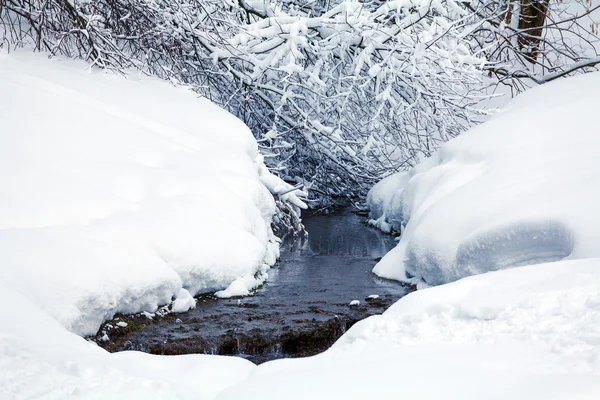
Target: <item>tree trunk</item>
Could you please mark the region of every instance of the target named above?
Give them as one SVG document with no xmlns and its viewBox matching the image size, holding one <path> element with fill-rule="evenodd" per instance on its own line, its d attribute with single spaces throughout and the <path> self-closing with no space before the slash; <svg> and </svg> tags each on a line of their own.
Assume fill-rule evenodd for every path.
<svg viewBox="0 0 600 400">
<path fill-rule="evenodd" d="M 539 52 L 539 46 L 544 27 L 549 4 L 549 0 L 521 0 L 520 10 L 520 14 L 518 26 L 519 32 L 519 48 L 524 51 L 525 56 L 530 62 L 535 63 Z"/>
</svg>

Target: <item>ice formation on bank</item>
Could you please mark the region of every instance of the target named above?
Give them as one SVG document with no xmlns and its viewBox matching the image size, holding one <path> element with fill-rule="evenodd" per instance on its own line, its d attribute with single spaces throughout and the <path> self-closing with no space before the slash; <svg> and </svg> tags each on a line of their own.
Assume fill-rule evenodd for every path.
<svg viewBox="0 0 600 400">
<path fill-rule="evenodd" d="M 445 144 L 437 153 L 408 172 L 388 177 L 374 187 L 369 196 L 373 224 L 385 230 L 403 230 L 399 245 L 378 263 L 373 272 L 383 277 L 402 280 L 413 275 L 430 284 L 440 284 L 482 272 L 567 258 L 574 259 L 600 256 L 600 214 L 597 207 L 600 202 L 600 165 L 597 161 L 600 138 L 596 131 L 600 123 L 600 115 L 595 109 L 600 100 L 600 74 L 594 73 L 553 82 L 523 93 L 490 120 Z"/>
</svg>

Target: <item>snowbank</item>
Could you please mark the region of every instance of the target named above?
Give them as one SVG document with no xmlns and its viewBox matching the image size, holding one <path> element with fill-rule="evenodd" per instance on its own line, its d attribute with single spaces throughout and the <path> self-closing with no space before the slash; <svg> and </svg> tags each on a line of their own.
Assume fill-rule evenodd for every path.
<svg viewBox="0 0 600 400">
<path fill-rule="evenodd" d="M 370 205 L 380 227 L 406 225 L 399 245 L 375 267 L 374 272 L 383 277 L 401 280 L 411 276 L 422 278 L 429 284 L 440 284 L 482 272 L 567 258 L 574 259 L 600 256 L 600 213 L 596 212 L 600 199 L 600 163 L 596 162 L 600 139 L 596 131 L 600 121 L 596 106 L 600 100 L 600 74 L 595 73 L 553 82 L 521 94 L 492 119 L 447 143 L 433 156 L 417 166 L 406 175 L 388 178 L 373 188 Z M 387 209 L 381 212 L 381 204 L 387 204 Z"/>
<path fill-rule="evenodd" d="M 145 399 L 211 400 L 225 387 L 245 379 L 255 366 L 250 362 L 241 358 L 200 355 L 176 356 L 156 356 L 138 352 L 127 352 L 111 354 L 67 330 L 25 297 L 0 282 L 0 347 L 0 398 L 9 400 L 42 399 Z"/>
<path fill-rule="evenodd" d="M 286 359 L 262 364 L 252 371 L 247 380 L 227 389 L 218 396 L 217 400 L 232 400 L 242 398 L 269 400 L 410 398 L 416 400 L 459 399 L 587 400 L 598 399 L 600 391 L 600 258 L 550 263 L 488 273 L 463 279 L 453 283 L 414 292 L 400 300 L 382 315 L 371 317 L 356 324 L 328 352 L 305 359 Z"/>
<path fill-rule="evenodd" d="M 386 233 L 390 233 L 393 231 L 400 232 L 404 222 L 402 219 L 401 206 L 402 193 L 406 184 L 410 177 L 409 173 L 405 172 L 400 172 L 391 175 L 378 182 L 369 192 L 366 200 L 369 207 L 369 224 L 378 228 Z"/>
<path fill-rule="evenodd" d="M 260 283 L 278 255 L 278 243 L 269 226 L 276 206 L 267 186 L 277 194 L 291 187 L 268 172 L 248 127 L 227 112 L 186 90 L 147 78 L 127 77 L 87 70 L 84 63 L 46 59 L 42 54 L 0 54 L 0 255 L 0 274 L 3 282 L 32 301 L 75 334 L 94 334 L 102 321 L 117 312 L 154 311 L 158 305 L 173 303 L 173 311 L 184 311 L 195 305 L 193 294 L 223 289 L 235 281 L 235 295 L 243 295 Z M 297 205 L 304 205 L 293 193 L 286 195 Z"/>
</svg>

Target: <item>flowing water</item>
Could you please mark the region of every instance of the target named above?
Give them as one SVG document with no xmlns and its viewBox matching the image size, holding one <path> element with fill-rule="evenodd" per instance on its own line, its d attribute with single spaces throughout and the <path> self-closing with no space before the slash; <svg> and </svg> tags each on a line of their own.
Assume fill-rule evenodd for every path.
<svg viewBox="0 0 600 400">
<path fill-rule="evenodd" d="M 325 350 L 354 323 L 371 315 L 380 314 L 395 301 L 406 294 L 410 289 L 395 282 L 378 278 L 371 271 L 376 261 L 395 245 L 395 240 L 364 224 L 364 218 L 347 210 L 329 215 L 316 214 L 302 217 L 308 233 L 308 239 L 284 244 L 279 264 L 269 271 L 266 283 L 251 296 L 231 299 L 217 299 L 209 295 L 199 296 L 196 310 L 180 314 L 168 314 L 151 320 L 144 316 L 117 316 L 127 323 L 127 327 L 118 327 L 115 320 L 108 322 L 112 327 L 103 326 L 94 340 L 108 351 L 139 350 L 157 354 L 183 354 L 196 353 L 238 355 L 257 363 L 277 358 L 313 355 Z M 360 300 L 360 306 L 349 306 L 351 300 Z M 104 331 L 110 340 L 101 340 Z M 377 299 L 369 299 L 369 295 L 378 295 Z"/>
</svg>

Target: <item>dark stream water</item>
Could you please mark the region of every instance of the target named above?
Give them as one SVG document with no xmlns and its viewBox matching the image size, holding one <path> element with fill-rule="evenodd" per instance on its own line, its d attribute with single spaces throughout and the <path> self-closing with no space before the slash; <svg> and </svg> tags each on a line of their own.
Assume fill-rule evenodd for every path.
<svg viewBox="0 0 600 400">
<path fill-rule="evenodd" d="M 251 296 L 232 299 L 217 299 L 209 295 L 199 297 L 196 309 L 186 313 L 166 315 L 149 319 L 142 315 L 117 317 L 128 323 L 126 327 L 117 326 L 115 320 L 108 322 L 112 327 L 103 326 L 94 340 L 108 351 L 139 350 L 157 354 L 183 354 L 196 353 L 238 355 L 259 363 L 276 358 L 306 356 L 324 351 L 354 323 L 373 314 L 379 314 L 410 290 L 396 282 L 380 279 L 371 272 L 375 262 L 395 245 L 395 240 L 364 224 L 365 218 L 348 211 L 327 215 L 311 215 L 302 217 L 308 233 L 308 239 L 284 244 L 279 264 L 269 271 L 269 277 L 263 287 Z M 360 306 L 349 306 L 351 300 L 360 300 Z M 378 299 L 366 299 L 371 295 L 378 295 Z"/>
</svg>

